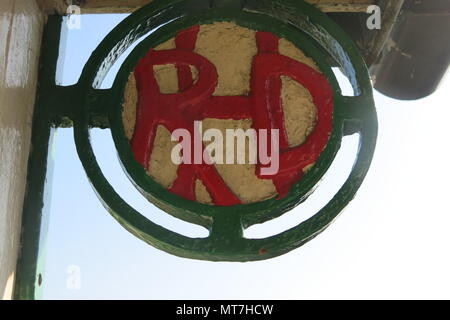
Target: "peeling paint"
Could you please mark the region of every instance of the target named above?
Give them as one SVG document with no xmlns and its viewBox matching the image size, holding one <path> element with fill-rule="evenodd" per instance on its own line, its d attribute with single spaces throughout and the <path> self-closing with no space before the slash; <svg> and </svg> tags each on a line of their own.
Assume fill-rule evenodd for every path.
<svg viewBox="0 0 450 320">
<path fill-rule="evenodd" d="M 19 244 L 21 217 L 25 187 L 28 156 L 30 145 L 32 113 L 35 97 L 38 59 L 44 18 L 34 1 L 24 0 L 1 0 L 0 5 L 0 267 L 0 293 L 5 300 L 11 298 Z"/>
</svg>

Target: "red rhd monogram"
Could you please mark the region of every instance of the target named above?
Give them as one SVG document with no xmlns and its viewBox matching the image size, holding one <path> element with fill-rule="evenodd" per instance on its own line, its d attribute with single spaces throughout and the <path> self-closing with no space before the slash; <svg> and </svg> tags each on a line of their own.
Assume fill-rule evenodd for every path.
<svg viewBox="0 0 450 320">
<path fill-rule="evenodd" d="M 135 131 L 130 144 L 136 160 L 147 170 L 158 126 L 163 124 L 171 133 L 177 129 L 187 129 L 194 137 L 194 122 L 209 118 L 238 120 L 252 118 L 254 129 L 280 129 L 280 171 L 272 176 L 262 176 L 260 172 L 261 164 L 257 164 L 256 175 L 262 179 L 272 179 L 280 198 L 285 196 L 294 183 L 300 180 L 304 174 L 303 169 L 307 166 L 315 163 L 327 144 L 332 131 L 333 103 L 333 91 L 326 78 L 320 73 L 302 63 L 279 54 L 278 49 L 279 38 L 269 32 L 256 32 L 256 38 L 259 52 L 254 58 L 252 68 L 251 93 L 249 96 L 212 96 L 219 80 L 215 66 L 205 58 L 193 52 L 200 27 L 195 26 L 176 34 L 176 49 L 160 51 L 152 49 L 138 64 L 135 70 L 138 92 L 138 102 Z M 281 79 L 282 75 L 290 77 L 306 88 L 310 93 L 317 108 L 317 124 L 303 145 L 289 149 L 281 98 Z M 199 178 L 208 190 L 215 205 L 226 206 L 241 204 L 241 200 L 227 187 L 214 165 L 202 164 L 181 164 L 178 169 L 178 176 L 169 191 L 189 200 L 196 201 L 195 182 Z M 174 64 L 177 69 L 180 94 L 161 94 L 153 70 L 154 65 Z M 194 83 L 190 65 L 197 67 L 199 79 Z"/>
</svg>

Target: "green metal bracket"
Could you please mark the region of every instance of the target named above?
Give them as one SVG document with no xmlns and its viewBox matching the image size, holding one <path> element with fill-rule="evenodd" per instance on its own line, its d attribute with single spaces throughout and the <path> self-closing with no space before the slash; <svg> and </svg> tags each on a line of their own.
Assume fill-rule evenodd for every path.
<svg viewBox="0 0 450 320">
<path fill-rule="evenodd" d="M 140 239 L 162 250 L 181 257 L 214 261 L 253 261 L 276 257 L 304 244 L 324 230 L 353 198 L 364 179 L 369 168 L 375 148 L 377 133 L 377 120 L 369 75 L 362 57 L 353 41 L 327 16 L 309 4 L 298 0 L 187 0 L 156 0 L 129 16 L 108 35 L 91 55 L 77 84 L 69 87 L 57 87 L 54 82 L 61 18 L 50 17 L 44 40 L 39 92 L 35 114 L 28 190 L 24 209 L 22 245 L 15 295 L 17 299 L 31 299 L 36 297 L 40 271 L 37 263 L 40 252 L 39 244 L 48 146 L 51 128 L 73 124 L 76 145 L 81 162 L 97 194 L 108 211 L 123 227 Z M 334 89 L 335 110 L 333 118 L 333 132 L 328 145 L 315 166 L 294 186 L 286 197 L 280 200 L 273 199 L 254 204 L 225 207 L 208 206 L 183 199 L 167 191 L 150 178 L 134 159 L 125 136 L 121 117 L 124 92 L 128 76 L 138 61 L 151 48 L 173 37 L 177 31 L 199 24 L 210 23 L 214 21 L 229 21 L 256 30 L 267 31 L 288 39 L 314 59 Z M 149 220 L 127 204 L 106 180 L 97 162 L 90 144 L 89 131 L 91 127 L 110 128 L 122 163 L 133 183 L 153 204 L 175 217 L 209 228 L 210 236 L 203 239 L 186 237 L 166 229 Z M 330 202 L 310 219 L 280 234 L 264 239 L 247 239 L 243 237 L 243 229 L 276 218 L 306 200 L 329 167 L 339 149 L 342 137 L 354 133 L 360 133 L 360 149 L 352 171 L 348 179 Z M 126 49 L 143 37 L 145 38 L 126 59 L 119 72 L 111 89 L 105 90 L 98 89 L 107 72 Z M 355 93 L 355 97 L 343 97 L 327 59 L 330 55 L 349 78 Z"/>
<path fill-rule="evenodd" d="M 52 102 L 57 87 L 55 82 L 61 32 L 62 17 L 50 17 L 47 23 L 42 44 L 42 52 L 47 53 L 41 55 L 39 72 L 38 91 L 33 123 L 30 157 L 28 163 L 27 187 L 25 197 L 22 221 L 21 250 L 18 261 L 14 295 L 15 299 L 31 299 L 40 298 L 42 291 L 42 280 L 45 261 L 45 241 L 49 202 L 47 197 L 50 187 L 47 183 L 52 166 L 49 156 L 49 149 L 55 128 L 52 124 L 52 114 L 51 109 L 54 101 Z"/>
</svg>

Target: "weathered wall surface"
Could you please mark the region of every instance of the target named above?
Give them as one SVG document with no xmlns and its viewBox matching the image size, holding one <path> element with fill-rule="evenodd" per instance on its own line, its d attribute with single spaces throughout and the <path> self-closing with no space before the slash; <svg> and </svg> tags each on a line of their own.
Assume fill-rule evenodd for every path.
<svg viewBox="0 0 450 320">
<path fill-rule="evenodd" d="M 0 7 L 0 298 L 7 299 L 11 298 L 19 244 L 21 217 L 25 187 L 31 130 L 32 114 L 34 103 L 40 46 L 44 17 L 35 1 L 25 0 L 0 0 Z"/>
</svg>

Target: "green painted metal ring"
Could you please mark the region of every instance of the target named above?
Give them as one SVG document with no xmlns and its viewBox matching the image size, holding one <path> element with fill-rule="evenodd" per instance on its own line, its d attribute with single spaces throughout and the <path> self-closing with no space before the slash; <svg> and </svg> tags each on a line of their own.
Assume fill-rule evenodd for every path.
<svg viewBox="0 0 450 320">
<path fill-rule="evenodd" d="M 160 249 L 179 256 L 197 259 L 235 261 L 261 260 L 277 256 L 304 244 L 326 228 L 353 197 L 363 180 L 370 165 L 376 142 L 377 123 L 370 81 L 364 62 L 355 45 L 328 17 L 313 7 L 301 1 L 284 0 L 274 1 L 216 1 L 210 8 L 210 1 L 173 1 L 156 1 L 141 9 L 126 19 L 109 34 L 94 52 L 85 67 L 78 85 L 89 93 L 82 104 L 83 111 L 74 116 L 75 138 L 80 159 L 93 186 L 102 202 L 115 219 L 137 237 Z M 298 183 L 294 186 L 288 196 L 281 200 L 270 200 L 256 204 L 227 207 L 208 206 L 188 201 L 170 193 L 155 183 L 133 159 L 129 145 L 125 138 L 121 118 L 121 106 L 125 84 L 129 74 L 139 58 L 150 48 L 173 36 L 175 32 L 194 24 L 224 20 L 232 20 L 239 24 L 259 30 L 269 31 L 289 39 L 314 59 L 335 89 L 335 109 L 333 123 L 334 130 L 330 141 L 315 167 Z M 161 209 L 177 217 L 207 227 L 211 233 L 209 237 L 204 239 L 189 238 L 168 230 L 148 220 L 123 201 L 104 177 L 96 160 L 89 141 L 89 119 L 96 113 L 102 113 L 108 117 L 120 158 L 136 187 Z M 243 228 L 272 219 L 291 209 L 306 199 L 318 181 L 328 169 L 338 150 L 343 134 L 360 132 L 360 149 L 354 167 L 347 181 L 332 200 L 313 217 L 286 232 L 264 239 L 243 239 Z M 165 26 L 149 36 L 136 48 L 123 65 L 115 81 L 113 88 L 105 93 L 97 88 L 119 55 L 132 44 L 150 31 L 165 24 Z M 325 61 L 323 51 L 327 51 L 346 73 L 354 87 L 356 97 L 343 97 L 330 67 Z"/>
</svg>

